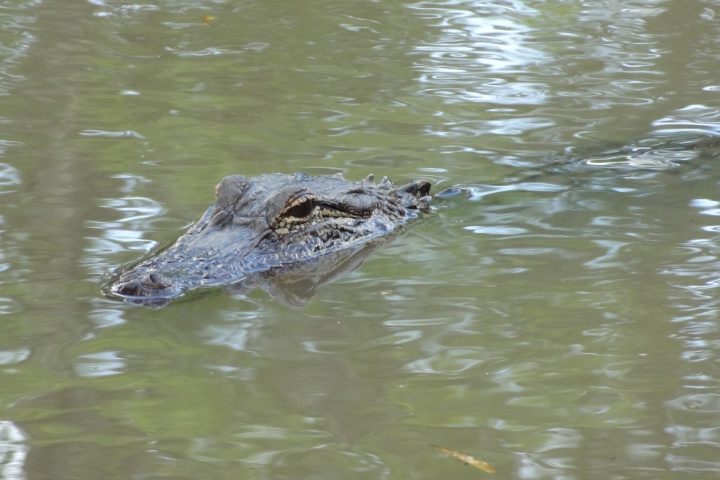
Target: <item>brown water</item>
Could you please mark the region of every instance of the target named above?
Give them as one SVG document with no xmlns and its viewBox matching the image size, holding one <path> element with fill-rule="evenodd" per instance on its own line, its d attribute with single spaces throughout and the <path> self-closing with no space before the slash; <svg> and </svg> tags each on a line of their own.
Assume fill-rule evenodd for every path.
<svg viewBox="0 0 720 480">
<path fill-rule="evenodd" d="M 15 0 L 0 7 L 0 479 L 476 479 L 656 479 L 717 478 L 720 473 L 720 165 L 714 152 L 662 150 L 648 155 L 596 157 L 609 149 L 683 143 L 720 133 L 718 58 L 720 7 L 711 0 L 579 1 L 171 1 L 131 4 L 110 0 L 67 1 Z M 100 288 L 107 272 L 173 239 L 211 203 L 213 185 L 227 173 L 258 174 L 272 171 L 387 175 L 398 181 L 425 176 L 442 188 L 460 185 L 465 195 L 436 202 L 436 211 L 372 254 L 361 268 L 319 288 L 303 307 L 289 307 L 262 290 L 240 293 L 213 292 L 154 311 L 103 298 Z M 452 448 L 494 464 L 494 477 L 433 451 L 431 444 Z"/>
</svg>

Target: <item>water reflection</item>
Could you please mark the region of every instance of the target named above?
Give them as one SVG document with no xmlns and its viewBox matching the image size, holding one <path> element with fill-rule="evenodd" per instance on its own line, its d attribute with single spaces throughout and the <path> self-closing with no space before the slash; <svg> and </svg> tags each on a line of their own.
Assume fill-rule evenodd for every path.
<svg viewBox="0 0 720 480">
<path fill-rule="evenodd" d="M 19 171 L 11 165 L 0 163 L 0 194 L 11 192 L 15 190 L 13 187 L 17 187 L 21 182 Z M 0 141 L 0 157 L 3 153 L 2 148 L 3 142 Z"/>
<path fill-rule="evenodd" d="M 548 61 L 550 57 L 540 49 L 532 47 L 534 29 L 527 22 L 538 11 L 518 1 L 513 9 L 514 16 L 508 16 L 507 7 L 493 2 L 470 1 L 466 2 L 417 2 L 407 6 L 416 14 L 438 29 L 440 33 L 437 40 L 414 46 L 423 59 L 414 65 L 420 74 L 418 80 L 423 85 L 428 85 L 419 93 L 441 97 L 449 103 L 479 102 L 506 105 L 542 104 L 546 101 L 547 87 L 529 79 L 514 81 L 508 78 L 508 73 L 521 71 L 529 66 Z M 517 124 L 511 131 L 516 132 L 522 131 Z"/>
<path fill-rule="evenodd" d="M 26 348 L 19 348 L 21 349 L 9 350 L 0 350 L 0 365 L 12 365 L 17 364 L 23 362 L 29 358 L 30 354 L 30 350 Z"/>
<path fill-rule="evenodd" d="M 117 15 L 127 17 L 133 15 L 152 12 L 156 12 L 161 10 L 160 5 L 148 4 L 136 4 L 122 3 L 118 5 L 114 5 L 113 2 L 109 2 L 102 0 L 88 0 L 88 3 L 103 9 L 94 11 L 92 15 L 99 17 L 105 17 Z"/>
<path fill-rule="evenodd" d="M 684 262 L 669 262 L 660 273 L 670 277 L 673 288 L 671 298 L 677 313 L 673 320 L 677 330 L 671 337 L 683 345 L 680 359 L 690 367 L 684 379 L 689 392 L 680 391 L 676 396 L 667 402 L 671 421 L 665 431 L 674 438 L 674 450 L 667 455 L 667 461 L 679 469 L 688 469 L 699 472 L 716 472 L 720 467 L 720 461 L 698 460 L 696 452 L 715 448 L 720 438 L 720 431 L 706 426 L 720 414 L 720 398 L 717 393 L 719 378 L 714 363 L 720 351 L 720 345 L 717 341 L 718 330 L 717 317 L 720 306 L 716 293 L 720 285 L 720 261 L 716 235 L 718 230 L 710 225 L 717 216 L 718 200 L 706 198 L 691 198 L 688 202 L 690 207 L 696 209 L 700 220 L 689 233 L 691 237 L 678 246 L 685 252 Z"/>
<path fill-rule="evenodd" d="M 112 351 L 105 351 L 88 354 L 78 356 L 74 364 L 75 370 L 77 375 L 83 377 L 101 377 L 121 374 L 124 373 L 126 364 L 122 356 L 122 352 Z"/>
<path fill-rule="evenodd" d="M 659 135 L 670 137 L 685 137 L 692 138 L 693 136 L 706 135 L 710 132 L 720 135 L 720 110 L 712 106 L 697 104 L 693 104 L 678 109 L 671 113 L 656 120 L 653 125 Z"/>
<path fill-rule="evenodd" d="M 28 438 L 24 431 L 11 421 L 0 419 L 0 477 L 7 480 L 23 480 L 27 478 L 25 467 L 26 458 L 29 448 L 27 444 Z"/>
<path fill-rule="evenodd" d="M 111 220 L 87 220 L 87 228 L 100 234 L 86 237 L 89 243 L 85 250 L 86 257 L 84 262 L 94 275 L 101 276 L 105 274 L 111 266 L 110 261 L 111 255 L 128 251 L 135 251 L 148 252 L 158 245 L 156 241 L 145 238 L 152 225 L 154 219 L 158 219 L 165 211 L 164 207 L 156 201 L 150 198 L 131 195 L 126 195 L 121 197 L 100 199 L 100 207 L 113 211 L 121 217 Z M 116 177 L 124 183 L 119 188 L 121 193 L 130 194 L 140 185 L 149 181 L 143 177 L 123 174 Z"/>
<path fill-rule="evenodd" d="M 317 288 L 359 268 L 368 256 L 386 241 L 369 243 L 359 248 L 351 248 L 325 255 L 313 261 L 300 264 L 279 270 L 251 276 L 243 282 L 237 283 L 230 287 L 229 291 L 237 295 L 243 295 L 254 288 L 260 288 L 266 291 L 275 299 L 287 305 L 298 307 L 305 305 L 317 292 Z"/>
<path fill-rule="evenodd" d="M 87 137 L 114 138 L 123 138 L 142 139 L 146 139 L 142 135 L 136 132 L 131 130 L 119 131 L 109 131 L 93 129 L 86 129 L 78 133 L 80 136 Z"/>
</svg>

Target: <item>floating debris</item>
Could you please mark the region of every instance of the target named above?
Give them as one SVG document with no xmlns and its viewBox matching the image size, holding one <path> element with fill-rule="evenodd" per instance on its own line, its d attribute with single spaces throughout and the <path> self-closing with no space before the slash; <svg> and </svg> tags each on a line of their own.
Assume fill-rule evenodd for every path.
<svg viewBox="0 0 720 480">
<path fill-rule="evenodd" d="M 496 472 L 495 467 L 489 463 L 478 459 L 470 455 L 448 448 L 435 445 L 430 445 L 435 449 L 466 464 L 474 467 L 484 472 L 492 474 Z"/>
<path fill-rule="evenodd" d="M 202 16 L 202 23 L 205 25 L 210 25 L 215 19 L 215 17 L 207 14 L 206 14 Z"/>
</svg>

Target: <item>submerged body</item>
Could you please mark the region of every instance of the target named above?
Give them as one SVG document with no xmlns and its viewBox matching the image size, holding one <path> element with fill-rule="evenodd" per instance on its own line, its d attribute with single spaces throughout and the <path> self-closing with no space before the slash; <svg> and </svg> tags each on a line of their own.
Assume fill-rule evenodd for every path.
<svg viewBox="0 0 720 480">
<path fill-rule="evenodd" d="M 170 247 L 141 262 L 122 275 L 108 289 L 112 295 L 141 303 L 162 304 L 197 288 L 222 286 L 235 284 L 254 274 L 289 267 L 323 258 L 326 265 L 327 256 L 337 252 L 361 248 L 389 235 L 428 207 L 430 184 L 422 179 L 397 188 L 386 178 L 376 184 L 371 176 L 360 182 L 348 181 L 340 175 L 330 176 L 311 176 L 299 174 L 269 174 L 250 178 L 237 175 L 224 178 L 216 187 L 216 203 Z"/>
</svg>

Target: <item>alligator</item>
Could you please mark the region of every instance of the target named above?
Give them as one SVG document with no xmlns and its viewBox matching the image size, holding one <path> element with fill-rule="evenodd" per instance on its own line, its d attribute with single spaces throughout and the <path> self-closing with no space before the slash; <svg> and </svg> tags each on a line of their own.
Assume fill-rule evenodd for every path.
<svg viewBox="0 0 720 480">
<path fill-rule="evenodd" d="M 242 292 L 259 286 L 285 303 L 302 304 L 318 285 L 360 265 L 365 257 L 407 223 L 430 208 L 430 182 L 420 179 L 396 188 L 386 177 L 376 183 L 371 175 L 359 182 L 347 181 L 341 174 L 326 176 L 274 173 L 250 178 L 238 175 L 226 177 L 216 187 L 216 203 L 171 246 L 125 268 L 118 278 L 104 288 L 105 293 L 134 303 L 161 306 L 192 291 L 219 286 Z M 720 158 L 720 139 L 716 136 L 665 141 L 651 138 L 639 145 L 610 149 L 593 155 L 555 160 L 536 170 L 504 178 L 501 188 L 481 185 L 456 185 L 435 194 L 437 200 L 463 195 L 479 199 L 492 192 L 526 188 L 527 182 L 549 176 L 592 170 L 617 171 L 669 170 L 700 157 L 711 159 Z"/>
<path fill-rule="evenodd" d="M 195 290 L 240 284 L 247 285 L 262 283 L 260 276 L 273 277 L 277 272 L 287 270 L 305 277 L 313 268 L 317 277 L 335 276 L 333 265 L 357 265 L 352 260 L 388 238 L 408 222 L 429 209 L 431 184 L 426 180 L 418 180 L 396 187 L 387 177 L 376 183 L 371 175 L 358 182 L 348 181 L 340 174 L 325 176 L 310 176 L 302 173 L 290 174 L 275 173 L 251 177 L 236 175 L 225 177 L 215 188 L 216 202 L 172 245 L 127 268 L 106 290 L 110 295 L 134 303 L 152 306 L 162 306 Z"/>
</svg>

